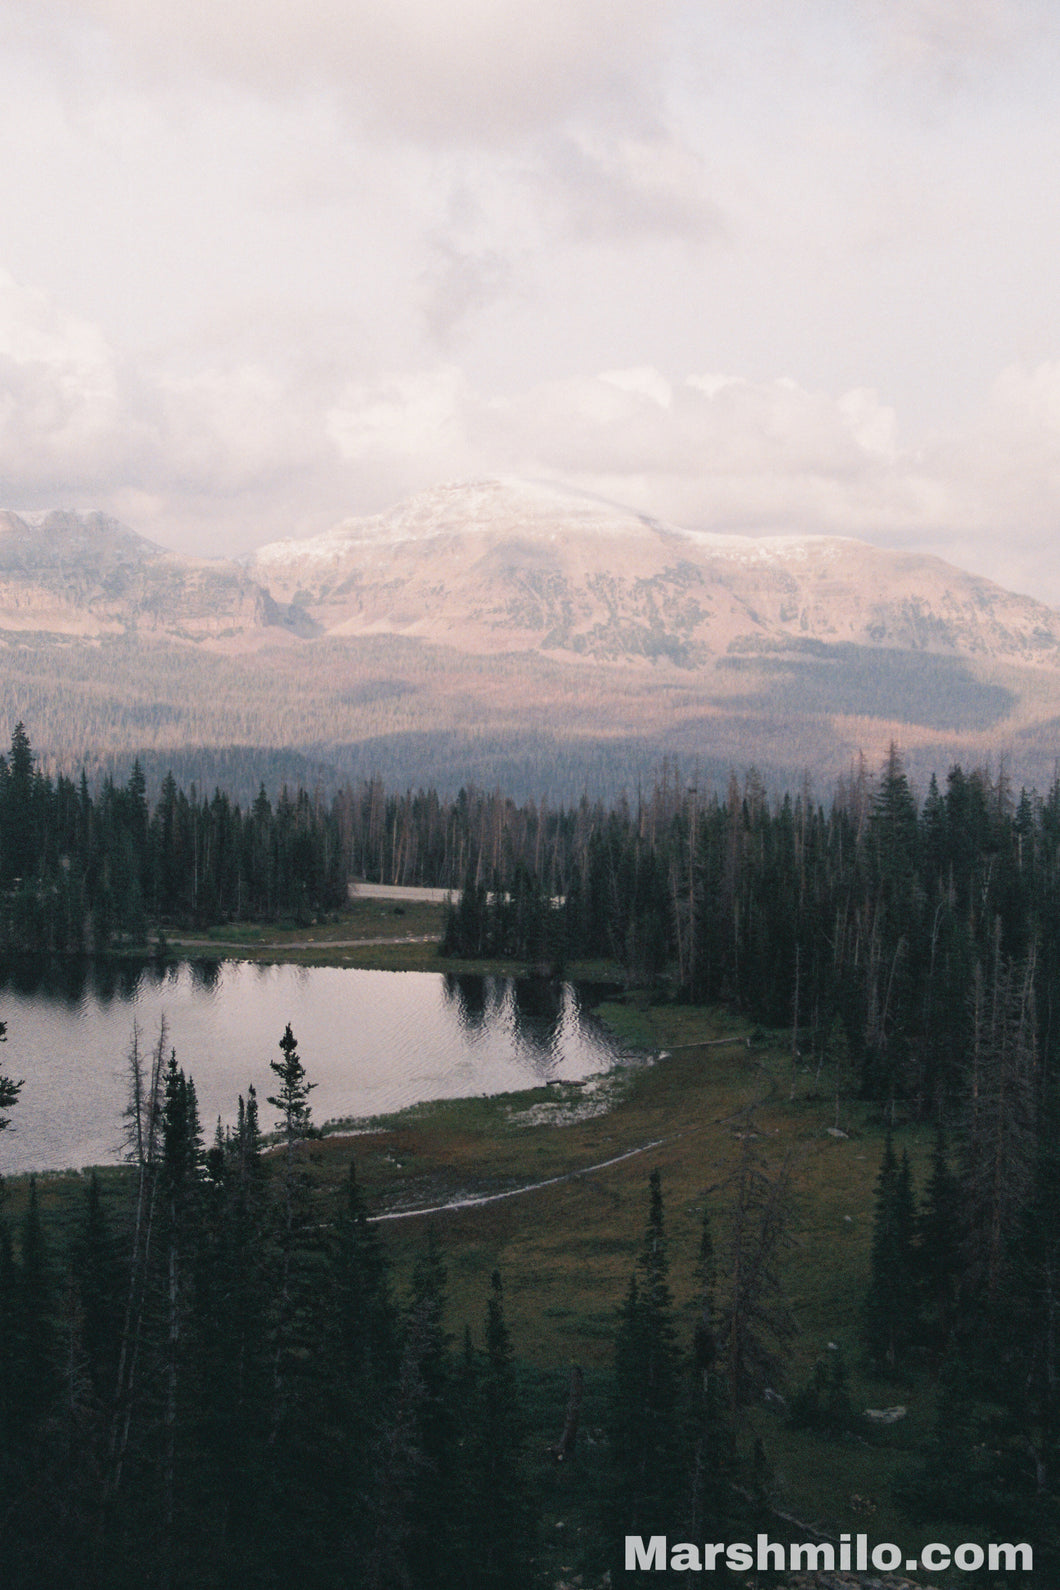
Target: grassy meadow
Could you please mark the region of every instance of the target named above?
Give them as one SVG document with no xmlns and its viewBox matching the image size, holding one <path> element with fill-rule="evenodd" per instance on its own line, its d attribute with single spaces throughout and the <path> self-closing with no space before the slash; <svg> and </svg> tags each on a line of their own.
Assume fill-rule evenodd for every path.
<svg viewBox="0 0 1060 1590">
<path fill-rule="evenodd" d="M 491 1272 L 502 1275 L 506 1314 L 527 1398 L 532 1453 L 554 1536 L 545 1549 L 557 1582 L 581 1570 L 592 1583 L 594 1518 L 616 1321 L 645 1231 L 650 1171 L 661 1170 L 672 1288 L 683 1345 L 688 1344 L 697 1310 L 696 1263 L 704 1210 L 710 1210 L 722 1292 L 733 1173 L 749 1138 L 768 1172 L 789 1167 L 791 1219 L 778 1270 L 796 1328 L 776 1390 L 790 1400 L 832 1342 L 844 1352 L 855 1409 L 906 1406 L 899 1422 L 836 1441 L 790 1427 L 780 1405 L 763 1401 L 741 1415 L 740 1443 L 747 1452 L 760 1437 L 771 1469 L 776 1508 L 833 1536 L 847 1529 L 914 1550 L 926 1540 L 948 1538 L 943 1526 L 913 1529 L 895 1512 L 891 1479 L 906 1466 L 933 1420 L 934 1390 L 926 1365 L 908 1378 L 882 1379 L 867 1374 L 858 1335 L 885 1127 L 877 1107 L 842 1098 L 837 1136 L 833 1077 L 792 1061 L 790 1033 L 765 1033 L 725 1011 L 660 1002 L 632 990 L 599 1011 L 629 1048 L 629 1061 L 605 1080 L 542 1087 L 522 1093 L 420 1104 L 392 1117 L 329 1124 L 327 1134 L 304 1145 L 307 1167 L 323 1203 L 340 1188 L 352 1156 L 402 1295 L 430 1230 L 440 1245 L 448 1276 L 449 1326 L 458 1347 L 467 1328 L 480 1341 Z M 196 942 L 222 955 L 396 968 L 513 971 L 440 959 L 436 950 L 444 906 L 358 899 L 343 916 L 310 929 L 253 930 L 236 925 Z M 547 1450 L 560 1436 L 572 1365 L 585 1371 L 582 1439 L 575 1461 L 558 1467 Z M 42 1204 L 54 1212 L 59 1233 L 79 1216 L 82 1175 L 41 1177 Z M 931 1132 L 898 1121 L 895 1144 L 908 1150 L 918 1191 L 926 1178 Z M 7 1218 L 15 1227 L 25 1198 L 25 1182 L 7 1182 Z M 512 1194 L 476 1206 L 410 1213 L 497 1194 Z M 111 1170 L 104 1180 L 116 1202 L 124 1172 Z M 599 976 L 603 967 L 571 967 L 571 972 Z"/>
</svg>

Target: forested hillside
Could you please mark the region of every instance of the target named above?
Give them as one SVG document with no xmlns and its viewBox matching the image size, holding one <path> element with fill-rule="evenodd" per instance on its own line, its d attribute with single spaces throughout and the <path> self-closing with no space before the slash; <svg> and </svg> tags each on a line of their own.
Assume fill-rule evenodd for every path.
<svg viewBox="0 0 1060 1590">
<path fill-rule="evenodd" d="M 239 919 L 303 921 L 343 906 L 348 878 L 454 889 L 444 948 L 451 954 L 562 966 L 571 958 L 604 957 L 621 965 L 629 981 L 661 980 L 686 1000 L 729 1003 L 767 1025 L 791 1028 L 793 1045 L 830 1075 L 843 1069 L 866 1097 L 905 1099 L 923 1117 L 946 1110 L 965 1084 L 964 1054 L 1033 1050 L 1034 1075 L 1056 1072 L 1060 995 L 1060 782 L 1045 797 L 955 766 L 918 806 L 896 750 L 875 777 L 863 765 L 838 785 L 827 808 L 808 789 L 771 801 L 754 771 L 721 793 L 690 787 L 669 763 L 637 804 L 548 806 L 467 787 L 450 800 L 431 790 L 389 792 L 377 778 L 333 793 L 280 790 L 274 804 L 263 787 L 245 810 L 221 791 L 183 791 L 168 774 L 153 805 L 138 763 L 123 784 L 44 776 L 21 724 L 0 767 L 0 937 L 10 949 L 79 950 L 144 939 L 174 924 L 199 926 Z"/>
<path fill-rule="evenodd" d="M 753 770 L 721 792 L 691 786 L 671 762 L 637 804 L 544 807 L 477 790 L 388 792 L 378 779 L 330 794 L 260 790 L 250 807 L 165 780 L 153 803 L 138 764 L 123 783 L 45 776 L 21 723 L 0 766 L 0 881 L 6 949 L 70 952 L 159 937 L 172 924 L 312 916 L 342 909 L 348 876 L 453 887 L 444 951 L 557 970 L 572 958 L 605 957 L 671 1009 L 722 1004 L 780 1059 L 772 1094 L 824 1113 L 841 1140 L 856 1104 L 865 1122 L 937 1132 L 928 1171 L 919 1178 L 888 1136 L 883 1147 L 855 1346 L 871 1374 L 936 1384 L 938 1421 L 916 1441 L 895 1493 L 904 1516 L 1036 1543 L 1039 1568 L 1056 1566 L 1060 1401 L 1056 1330 L 1060 1240 L 1057 1019 L 1060 997 L 1060 783 L 1043 796 L 956 766 L 917 803 L 896 749 L 875 777 L 862 765 L 822 805 L 808 789 L 772 801 Z M 255 1094 L 240 1099 L 236 1127 L 204 1147 L 193 1086 L 165 1042 L 129 1055 L 128 1176 L 87 1184 L 81 1209 L 46 1220 L 35 1185 L 20 1193 L 18 1220 L 0 1224 L 0 1535 L 12 1587 L 284 1585 L 427 1590 L 445 1559 L 447 1582 L 475 1590 L 532 1584 L 550 1558 L 540 1535 L 548 1484 L 528 1480 L 517 1354 L 507 1332 L 500 1276 L 483 1299 L 484 1326 L 455 1350 L 445 1327 L 443 1262 L 428 1245 L 399 1304 L 353 1174 L 340 1192 L 306 1154 L 312 1091 L 288 1028 L 268 1101 L 280 1148 L 264 1155 Z M 760 1158 L 750 1129 L 726 1184 L 725 1238 L 719 1249 L 704 1218 L 692 1333 L 669 1292 L 662 1186 L 652 1179 L 644 1244 L 611 1331 L 612 1378 L 575 1501 L 588 1567 L 615 1585 L 650 1579 L 623 1569 L 618 1546 L 625 1527 L 697 1540 L 747 1537 L 772 1521 L 771 1486 L 748 1413 L 784 1374 L 792 1327 L 778 1276 L 791 1221 L 785 1170 Z M 840 1356 L 824 1357 L 786 1406 L 790 1427 L 822 1440 L 863 1442 Z M 17 1063 L 0 1076 L 0 1130 L 20 1104 Z M 570 1443 L 577 1441 L 577 1385 L 571 1384 Z"/>
</svg>

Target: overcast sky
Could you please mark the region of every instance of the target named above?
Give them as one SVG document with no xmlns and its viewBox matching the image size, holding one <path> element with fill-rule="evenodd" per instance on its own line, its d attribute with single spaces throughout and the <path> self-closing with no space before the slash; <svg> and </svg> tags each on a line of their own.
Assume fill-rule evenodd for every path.
<svg viewBox="0 0 1060 1590">
<path fill-rule="evenodd" d="M 15 507 L 103 507 L 158 542 L 194 552 L 240 552 L 279 536 L 308 534 L 441 482 L 501 473 L 569 483 L 684 525 L 745 533 L 833 532 L 926 549 L 1060 605 L 1060 14 L 1054 0 L 110 0 L 0 0 L 0 503 Z"/>
</svg>

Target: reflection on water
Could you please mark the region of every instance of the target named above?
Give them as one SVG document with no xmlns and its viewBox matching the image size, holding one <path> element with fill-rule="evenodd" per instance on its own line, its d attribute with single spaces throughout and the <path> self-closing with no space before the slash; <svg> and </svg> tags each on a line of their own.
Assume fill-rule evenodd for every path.
<svg viewBox="0 0 1060 1590">
<path fill-rule="evenodd" d="M 579 1078 L 608 1068 L 616 1057 L 615 1045 L 591 1016 L 590 1002 L 602 992 L 544 980 L 453 974 L 400 973 L 210 961 L 173 963 L 22 958 L 0 964 L 0 1019 L 7 1023 L 8 1043 L 0 1055 L 0 1070 L 26 1082 L 10 1128 L 0 1138 L 0 1172 L 105 1162 L 119 1153 L 127 1057 L 135 1021 L 143 1046 L 155 1044 L 162 1019 L 179 1062 L 196 1083 L 204 1134 L 211 1137 L 216 1118 L 231 1120 L 237 1098 L 252 1082 L 264 1098 L 274 1080 L 268 1070 L 287 1022 L 294 1030 L 310 1080 L 317 1084 L 312 1100 L 315 1121 L 386 1112 L 426 1099 L 513 1090 L 553 1078 Z"/>
</svg>

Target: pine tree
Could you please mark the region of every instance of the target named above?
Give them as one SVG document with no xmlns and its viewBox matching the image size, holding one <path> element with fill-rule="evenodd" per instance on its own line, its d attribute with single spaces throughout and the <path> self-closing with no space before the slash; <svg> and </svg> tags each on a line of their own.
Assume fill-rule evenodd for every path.
<svg viewBox="0 0 1060 1590">
<path fill-rule="evenodd" d="M 341 1428 L 343 1497 L 335 1505 L 343 1507 L 348 1518 L 346 1557 L 359 1558 L 372 1546 L 371 1519 L 379 1461 L 398 1371 L 399 1335 L 397 1313 L 391 1293 L 388 1262 L 374 1228 L 369 1223 L 365 1201 L 351 1159 L 344 1195 L 334 1230 L 330 1253 L 332 1310 L 330 1352 L 334 1360 L 336 1382 L 333 1395 Z"/>
<path fill-rule="evenodd" d="M 1038 1118 L 1039 1073 L 1034 954 L 1021 966 L 1002 955 L 999 924 L 995 924 L 989 979 L 977 966 L 972 993 L 973 1016 L 971 1053 L 968 1057 L 961 1184 L 965 1213 L 965 1273 L 969 1288 L 978 1288 L 991 1299 L 999 1295 L 1006 1271 L 1011 1241 L 1032 1190 L 1039 1145 Z"/>
<path fill-rule="evenodd" d="M 454 1378 L 444 1320 L 446 1301 L 446 1272 L 432 1231 L 414 1266 L 411 1297 L 403 1324 L 403 1342 L 395 1389 L 381 1436 L 375 1502 L 371 1515 L 371 1543 L 365 1555 L 364 1590 L 432 1590 L 437 1582 L 439 1562 L 461 1560 L 463 1473 L 457 1442 L 458 1419 L 454 1401 Z"/>
<path fill-rule="evenodd" d="M 268 1533 L 266 1450 L 272 1412 L 273 1376 L 267 1346 L 269 1292 L 266 1171 L 262 1159 L 256 1095 L 252 1086 L 238 1101 L 236 1129 L 222 1138 L 220 1161 L 210 1155 L 210 1181 L 204 1192 L 204 1233 L 196 1270 L 196 1314 L 197 1381 L 202 1393 L 199 1433 L 204 1457 L 204 1471 L 217 1511 L 218 1552 L 226 1584 L 255 1585 L 264 1581 L 263 1548 Z"/>
<path fill-rule="evenodd" d="M 311 1129 L 311 1113 L 308 1095 L 317 1084 L 307 1082 L 305 1069 L 297 1052 L 297 1042 L 288 1023 L 279 1044 L 282 1057 L 280 1061 L 270 1061 L 270 1068 L 279 1080 L 278 1094 L 268 1097 L 268 1102 L 282 1113 L 276 1124 L 283 1134 L 288 1165 L 292 1160 L 294 1144 L 308 1135 Z"/>
<path fill-rule="evenodd" d="M 23 1079 L 17 1082 L 4 1075 L 0 1075 L 0 1111 L 10 1110 L 17 1102 L 24 1083 Z M 0 1113 L 0 1132 L 10 1124 L 10 1116 Z M 6 1042 L 6 1024 L 0 1021 L 0 1043 Z"/>
<path fill-rule="evenodd" d="M 699 1312 L 694 1328 L 690 1370 L 689 1401 L 689 1422 L 691 1453 L 687 1539 L 724 1539 L 736 1512 L 733 1489 L 736 1466 L 735 1443 L 720 1365 L 717 1333 L 716 1268 L 709 1209 L 704 1209 L 698 1265 L 700 1289 Z"/>
<path fill-rule="evenodd" d="M 917 1223 L 918 1243 L 915 1260 L 927 1342 L 938 1356 L 943 1352 L 956 1319 L 958 1287 L 962 1269 L 963 1223 L 962 1201 L 958 1179 L 948 1162 L 945 1135 L 941 1125 L 936 1125 L 930 1173 Z"/>
<path fill-rule="evenodd" d="M 504 1316 L 500 1272 L 492 1272 L 485 1330 L 485 1349 L 475 1391 L 467 1494 L 469 1506 L 465 1575 L 469 1590 L 505 1590 L 530 1580 L 532 1520 L 526 1477 L 525 1424 L 516 1381 L 513 1354 Z"/>
<path fill-rule="evenodd" d="M 894 1370 L 915 1335 L 917 1312 L 916 1289 L 917 1268 L 914 1250 L 915 1208 L 908 1158 L 904 1150 L 900 1164 L 895 1155 L 892 1138 L 888 1131 L 875 1194 L 876 1208 L 870 1262 L 870 1280 L 864 1306 L 863 1334 L 871 1361 Z"/>
<path fill-rule="evenodd" d="M 42 1425 L 51 1411 L 57 1391 L 57 1340 L 55 1326 L 54 1282 L 51 1258 L 41 1215 L 36 1177 L 31 1177 L 28 1202 L 21 1233 L 21 1258 L 15 1320 L 17 1361 L 19 1376 L 18 1395 L 24 1429 L 30 1431 Z"/>
<path fill-rule="evenodd" d="M 113 1390 L 123 1302 L 123 1272 L 117 1245 L 104 1209 L 98 1176 L 92 1171 L 86 1192 L 82 1222 L 73 1248 L 73 1272 L 79 1296 L 81 1315 L 81 1340 L 90 1380 L 97 1399 L 104 1402 Z"/>
<path fill-rule="evenodd" d="M 202 1143 L 194 1084 L 177 1065 L 175 1053 L 171 1051 L 165 1075 L 161 1129 L 162 1145 L 160 1184 L 164 1212 L 165 1304 L 165 1344 L 162 1356 L 164 1365 L 162 1550 L 165 1560 L 170 1560 L 176 1547 L 175 1523 L 178 1485 L 178 1444 L 184 1401 L 187 1352 L 186 1339 L 192 1281 L 193 1253 L 198 1241 L 201 1182 Z"/>
<path fill-rule="evenodd" d="M 621 1548 L 624 1535 L 634 1527 L 641 1534 L 668 1533 L 679 1518 L 686 1439 L 679 1410 L 681 1369 L 668 1275 L 668 1259 L 660 1172 L 656 1168 L 650 1176 L 648 1225 L 622 1312 L 616 1338 L 610 1421 L 610 1442 L 612 1475 L 605 1522 L 612 1559 L 612 1582 L 617 1585 L 636 1585 L 641 1576 L 626 1572 Z"/>
</svg>

